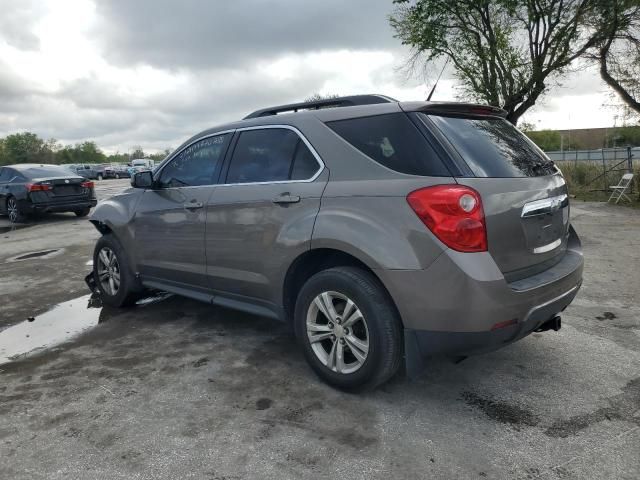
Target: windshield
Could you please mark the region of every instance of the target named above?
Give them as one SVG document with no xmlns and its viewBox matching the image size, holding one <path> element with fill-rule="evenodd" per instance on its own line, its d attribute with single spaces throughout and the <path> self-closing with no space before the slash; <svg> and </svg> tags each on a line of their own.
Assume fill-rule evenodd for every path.
<svg viewBox="0 0 640 480">
<path fill-rule="evenodd" d="M 476 177 L 534 177 L 555 174 L 557 170 L 551 160 L 521 132 L 505 119 L 494 117 L 478 117 L 472 118 L 455 116 L 428 115 L 429 119 L 434 122 L 469 166 Z"/>
</svg>

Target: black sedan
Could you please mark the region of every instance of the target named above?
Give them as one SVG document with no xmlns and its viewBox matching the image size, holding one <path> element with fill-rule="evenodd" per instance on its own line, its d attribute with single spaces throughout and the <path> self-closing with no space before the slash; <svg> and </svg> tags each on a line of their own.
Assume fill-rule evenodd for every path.
<svg viewBox="0 0 640 480">
<path fill-rule="evenodd" d="M 89 214 L 91 207 L 95 206 L 97 202 L 94 189 L 94 183 L 71 172 L 62 166 L 41 164 L 19 164 L 0 167 L 0 213 L 8 215 L 11 222 L 16 223 L 24 221 L 27 215 L 48 212 L 74 212 L 78 217 L 83 217 Z"/>
</svg>

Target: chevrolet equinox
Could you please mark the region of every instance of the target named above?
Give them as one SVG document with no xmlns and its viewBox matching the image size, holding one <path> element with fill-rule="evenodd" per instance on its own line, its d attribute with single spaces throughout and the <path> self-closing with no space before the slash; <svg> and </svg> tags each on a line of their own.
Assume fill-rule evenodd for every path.
<svg viewBox="0 0 640 480">
<path fill-rule="evenodd" d="M 102 235 L 95 246 L 93 279 L 105 303 L 118 307 L 133 303 L 145 289 L 157 289 L 290 323 L 312 369 L 329 384 L 350 391 L 372 388 L 390 379 L 403 363 L 410 377 L 421 371 L 426 357 L 436 355 L 460 357 L 498 348 L 534 332 L 560 328 L 560 313 L 571 303 L 581 285 L 583 264 L 580 241 L 570 223 L 567 187 L 561 171 L 529 139 L 508 122 L 499 108 L 459 103 L 401 102 L 379 95 L 362 95 L 266 108 L 252 113 L 240 121 L 209 129 L 189 139 L 152 171 L 135 173 L 130 189 L 99 204 L 90 219 Z"/>
</svg>

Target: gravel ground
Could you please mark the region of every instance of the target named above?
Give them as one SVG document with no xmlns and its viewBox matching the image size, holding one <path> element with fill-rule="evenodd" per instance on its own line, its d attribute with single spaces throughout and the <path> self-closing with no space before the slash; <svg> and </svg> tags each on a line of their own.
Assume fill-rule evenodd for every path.
<svg viewBox="0 0 640 480">
<path fill-rule="evenodd" d="M 421 379 L 410 382 L 400 376 L 372 394 L 348 395 L 329 388 L 313 375 L 284 327 L 276 322 L 171 296 L 126 310 L 89 308 L 83 279 L 97 233 L 87 221 L 66 214 L 54 215 L 37 224 L 10 231 L 5 217 L 0 217 L 0 344 L 19 350 L 43 335 L 79 335 L 57 346 L 0 366 L 0 479 L 116 478 L 129 479 L 186 478 L 234 479 L 377 478 L 553 478 L 637 479 L 640 469 L 640 212 L 596 203 L 574 203 L 572 220 L 583 242 L 586 260 L 583 289 L 564 314 L 562 331 L 535 334 L 504 349 L 454 364 L 446 360 L 433 361 Z M 98 198 L 105 198 L 128 185 L 126 180 L 98 182 Z M 15 257 L 51 248 L 64 250 L 45 257 L 6 262 Z"/>
</svg>

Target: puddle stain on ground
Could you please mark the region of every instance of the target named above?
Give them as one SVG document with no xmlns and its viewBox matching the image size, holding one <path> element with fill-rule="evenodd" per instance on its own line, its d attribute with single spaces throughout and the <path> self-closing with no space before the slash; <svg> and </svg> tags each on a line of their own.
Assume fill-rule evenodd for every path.
<svg viewBox="0 0 640 480">
<path fill-rule="evenodd" d="M 6 260 L 5 263 L 10 263 L 29 260 L 33 259 L 37 259 L 42 260 L 51 258 L 57 256 L 61 254 L 65 251 L 64 248 L 58 248 L 54 249 L 50 249 L 46 250 L 29 252 L 20 254 L 12 257 Z"/>
<path fill-rule="evenodd" d="M 510 424 L 517 428 L 522 425 L 529 426 L 536 426 L 540 421 L 536 415 L 524 408 L 501 401 L 491 399 L 477 394 L 473 392 L 463 392 L 462 397 L 466 404 L 479 409 L 483 412 L 490 418 L 501 423 Z"/>
<path fill-rule="evenodd" d="M 50 310 L 40 315 L 28 317 L 25 321 L 0 331 L 0 365 L 16 360 L 30 354 L 36 353 L 56 346 L 72 339 L 112 317 L 120 311 L 115 309 L 103 308 L 101 298 L 95 294 L 89 294 L 57 305 Z M 170 297 L 167 293 L 162 292 L 153 296 L 142 299 L 137 302 L 137 306 L 142 307 L 156 303 Z"/>
</svg>

